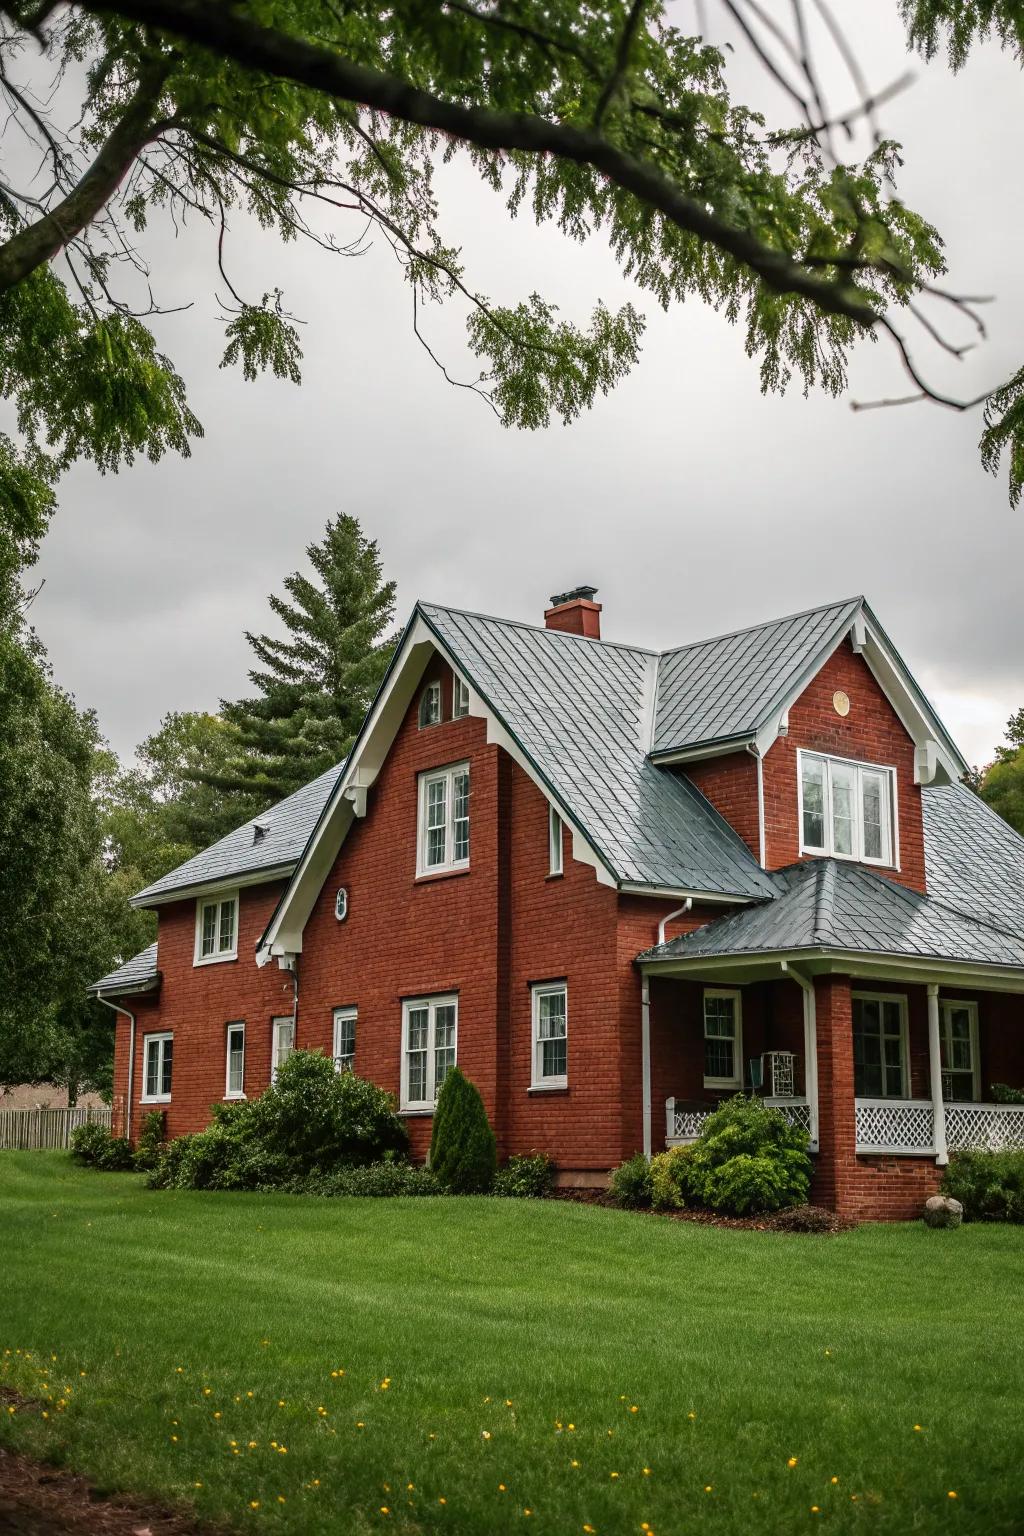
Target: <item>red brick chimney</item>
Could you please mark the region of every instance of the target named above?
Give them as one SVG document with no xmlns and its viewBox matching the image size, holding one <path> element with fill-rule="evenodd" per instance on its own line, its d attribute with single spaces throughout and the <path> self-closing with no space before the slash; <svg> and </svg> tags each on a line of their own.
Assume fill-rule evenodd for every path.
<svg viewBox="0 0 1024 1536">
<path fill-rule="evenodd" d="M 592 600 L 598 590 L 591 586 L 580 586 L 564 594 L 551 596 L 551 606 L 544 614 L 546 628 L 600 640 L 600 615 L 602 606 Z"/>
</svg>

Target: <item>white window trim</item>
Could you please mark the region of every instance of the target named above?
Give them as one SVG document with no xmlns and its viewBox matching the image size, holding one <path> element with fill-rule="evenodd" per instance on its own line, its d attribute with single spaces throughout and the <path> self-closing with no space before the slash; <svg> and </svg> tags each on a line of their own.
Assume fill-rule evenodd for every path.
<svg viewBox="0 0 1024 1536">
<path fill-rule="evenodd" d="M 469 762 L 464 761 L 421 773 L 418 780 L 417 838 L 417 877 L 436 875 L 470 868 L 470 856 L 457 860 L 453 858 L 455 821 L 454 812 L 454 781 L 457 774 L 464 773 L 470 777 L 470 796 L 472 792 L 472 779 Z M 446 779 L 445 859 L 442 863 L 430 865 L 426 863 L 427 843 L 427 800 L 428 784 Z M 472 818 L 470 810 L 470 836 L 472 840 Z"/>
<path fill-rule="evenodd" d="M 436 679 L 427 683 L 421 692 L 418 713 L 418 724 L 421 729 L 427 729 L 442 723 L 443 717 L 443 704 L 442 689 L 440 680 Z M 428 711 L 427 700 L 436 701 L 436 716 L 432 719 L 426 718 Z M 434 712 L 431 704 L 430 713 Z"/>
<path fill-rule="evenodd" d="M 468 683 L 456 673 L 453 677 L 453 696 L 452 719 L 458 719 L 468 717 L 470 708 L 470 692 Z"/>
<path fill-rule="evenodd" d="M 870 1097 L 888 1099 L 896 1102 L 911 1099 L 911 1068 L 909 1048 L 909 1019 L 908 998 L 906 994 L 858 990 L 851 991 L 851 1003 L 856 1000 L 898 1003 L 900 1014 L 901 1065 L 901 1073 L 904 1091 L 899 1097 L 885 1093 L 884 1073 L 881 1093 Z"/>
<path fill-rule="evenodd" d="M 436 1101 L 435 1073 L 436 1069 L 436 1010 L 440 1007 L 451 1005 L 455 1008 L 455 1030 L 454 1047 L 456 1065 L 458 1061 L 458 1031 L 459 1025 L 458 994 L 445 994 L 403 1000 L 402 1013 L 400 1086 L 400 1109 L 404 1111 L 433 1113 Z M 427 1097 L 422 1100 L 411 1100 L 409 1096 L 408 1079 L 408 1058 L 409 1014 L 413 1009 L 428 1009 L 427 1055 L 426 1074 Z"/>
<path fill-rule="evenodd" d="M 239 925 L 239 894 L 237 888 L 221 892 L 215 891 L 197 898 L 195 920 L 194 967 L 237 960 L 238 951 Z M 202 924 L 204 908 L 211 905 L 217 905 L 217 932 L 219 936 L 221 913 L 221 908 L 229 902 L 234 904 L 233 943 L 230 951 L 218 952 L 208 956 L 202 956 Z"/>
<path fill-rule="evenodd" d="M 281 1063 L 280 1058 L 279 1027 L 283 1025 L 289 1025 L 293 1029 L 291 1050 L 293 1053 L 296 1047 L 294 1030 L 295 1024 L 294 1016 L 290 1014 L 282 1016 L 275 1016 L 272 1020 L 271 1065 L 271 1083 L 275 1081 Z"/>
<path fill-rule="evenodd" d="M 336 1070 L 342 1071 L 341 1054 L 339 1047 L 340 1025 L 344 1022 L 352 1021 L 358 1027 L 358 1009 L 352 1006 L 335 1009 L 333 1015 L 333 1030 L 332 1041 L 333 1059 Z M 348 1068 L 353 1071 L 355 1058 L 354 1051 Z"/>
<path fill-rule="evenodd" d="M 143 1038 L 142 1065 L 142 1078 L 140 1103 L 171 1103 L 171 1093 L 149 1094 L 146 1090 L 149 1075 L 148 1066 L 150 1047 L 154 1045 L 160 1046 L 164 1042 L 173 1040 L 173 1031 L 164 1031 L 146 1034 Z M 159 1075 L 162 1079 L 163 1056 L 164 1052 L 160 1050 L 160 1070 Z M 173 1052 L 172 1054 L 172 1083 L 173 1081 Z"/>
<path fill-rule="evenodd" d="M 568 1087 L 568 1073 L 558 1075 L 544 1076 L 541 1070 L 543 1058 L 542 1044 L 539 1033 L 540 1017 L 540 1000 L 544 995 L 563 994 L 565 998 L 566 1042 L 566 1061 L 568 1066 L 568 986 L 565 980 L 555 982 L 537 983 L 531 987 L 531 1006 L 533 1046 L 532 1055 L 531 1089 L 535 1091 L 564 1089 Z"/>
<path fill-rule="evenodd" d="M 728 1078 L 703 1075 L 703 1085 L 707 1088 L 729 1088 L 742 1089 L 744 1080 L 742 1034 L 742 994 L 739 988 L 715 988 L 705 987 L 702 996 L 702 1047 L 708 1037 L 706 1033 L 706 1014 L 705 1003 L 708 998 L 733 998 L 735 1027 L 734 1040 L 734 1075 Z"/>
<path fill-rule="evenodd" d="M 562 876 L 564 871 L 563 821 L 554 804 L 549 804 L 548 827 L 549 859 L 549 877 Z"/>
<path fill-rule="evenodd" d="M 822 856 L 884 868 L 900 869 L 898 797 L 898 776 L 895 766 L 847 758 L 836 754 L 797 749 L 797 771 L 799 846 L 800 854 Z M 863 850 L 863 799 L 860 789 L 858 772 L 854 800 L 854 814 L 855 851 L 851 854 L 838 853 L 832 848 L 833 828 L 831 777 L 826 765 L 836 763 L 858 770 L 863 769 L 883 775 L 888 784 L 889 816 L 887 857 L 869 858 L 857 849 Z M 806 757 L 826 763 L 824 819 L 826 846 L 813 846 L 804 841 L 803 761 Z"/>
<path fill-rule="evenodd" d="M 979 1014 L 977 1001 L 973 1000 L 950 998 L 939 998 L 940 1026 L 943 1039 L 945 1035 L 947 1012 L 954 1009 L 966 1009 L 969 1015 L 972 1064 L 972 1083 L 973 1103 L 981 1102 L 981 1083 L 979 1033 Z"/>
<path fill-rule="evenodd" d="M 226 1027 L 225 1046 L 225 1100 L 239 1100 L 247 1097 L 244 1090 L 245 1076 L 245 1022 L 236 1020 L 228 1023 Z M 230 1085 L 231 1045 L 232 1034 L 240 1033 L 242 1038 L 242 1088 L 233 1090 Z"/>
</svg>

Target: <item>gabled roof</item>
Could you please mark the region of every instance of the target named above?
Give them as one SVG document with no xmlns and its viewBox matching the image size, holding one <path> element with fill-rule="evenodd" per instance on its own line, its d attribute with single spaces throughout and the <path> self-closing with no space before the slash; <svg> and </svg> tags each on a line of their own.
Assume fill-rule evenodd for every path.
<svg viewBox="0 0 1024 1536">
<path fill-rule="evenodd" d="M 297 861 L 343 767 L 343 763 L 329 770 L 290 796 L 248 821 L 138 893 L 131 901 L 134 907 L 156 906 L 205 887 L 220 885 L 237 879 L 249 884 L 262 873 L 268 878 L 289 875 Z M 257 828 L 264 830 L 257 840 Z"/>
<path fill-rule="evenodd" d="M 744 842 L 688 781 L 676 773 L 657 768 L 646 758 L 654 656 L 645 651 L 423 603 L 417 609 L 474 690 L 510 734 L 571 823 L 580 829 L 618 882 L 754 897 L 769 894 L 771 884 Z"/>
<path fill-rule="evenodd" d="M 1024 935 L 1024 839 L 964 784 L 927 788 L 923 794 L 925 855 L 928 889 L 932 898 L 1018 935 Z"/>
<path fill-rule="evenodd" d="M 155 989 L 160 979 L 157 956 L 158 944 L 154 942 L 131 959 L 87 988 L 88 993 L 95 995 L 122 995 L 129 992 L 141 992 Z"/>
<path fill-rule="evenodd" d="M 856 597 L 664 652 L 659 661 L 657 699 L 652 749 L 655 753 L 751 737 L 784 703 L 801 678 L 817 669 L 851 625 L 864 600 Z"/>
<path fill-rule="evenodd" d="M 817 859 L 774 874 L 780 893 L 775 900 L 745 909 L 642 953 L 640 961 L 711 959 L 759 954 L 824 951 L 855 952 L 866 956 L 911 957 L 975 966 L 1024 967 L 1024 938 L 987 925 L 862 867 L 832 859 Z"/>
</svg>

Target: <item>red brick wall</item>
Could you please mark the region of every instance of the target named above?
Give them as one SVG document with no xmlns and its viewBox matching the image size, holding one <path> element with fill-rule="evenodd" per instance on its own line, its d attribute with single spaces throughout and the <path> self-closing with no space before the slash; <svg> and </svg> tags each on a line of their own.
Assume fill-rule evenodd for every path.
<svg viewBox="0 0 1024 1536">
<path fill-rule="evenodd" d="M 767 867 L 782 868 L 799 859 L 797 749 L 802 748 L 896 768 L 900 870 L 886 869 L 884 874 L 924 892 L 925 878 L 921 788 L 914 784 L 914 743 L 866 664 L 845 640 L 790 709 L 788 735 L 777 740 L 764 759 L 764 779 Z M 833 694 L 841 689 L 851 700 L 850 713 L 843 718 L 834 711 Z"/>
<path fill-rule="evenodd" d="M 741 837 L 756 858 L 760 859 L 760 842 L 756 760 L 749 752 L 743 751 L 686 764 L 686 775 Z"/>
</svg>

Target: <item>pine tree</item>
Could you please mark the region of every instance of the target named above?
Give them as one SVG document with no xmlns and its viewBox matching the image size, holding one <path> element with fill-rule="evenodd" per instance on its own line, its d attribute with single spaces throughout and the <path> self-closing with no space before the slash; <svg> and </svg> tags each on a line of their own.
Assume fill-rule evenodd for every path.
<svg viewBox="0 0 1024 1536">
<path fill-rule="evenodd" d="M 347 754 L 393 654 L 394 581 L 384 582 L 377 541 L 366 539 L 356 518 L 342 513 L 328 523 L 323 540 L 306 548 L 316 580 L 296 571 L 283 582 L 287 596 L 270 595 L 269 603 L 287 632 L 285 638 L 245 633 L 260 666 L 248 674 L 257 694 L 234 703 L 222 702 L 223 717 L 238 732 L 239 754 L 222 774 L 200 776 L 200 781 L 249 797 L 255 794 L 269 803 L 293 792 L 340 761 Z"/>
<path fill-rule="evenodd" d="M 458 1067 L 453 1067 L 446 1076 L 435 1105 L 430 1153 L 430 1168 L 441 1184 L 454 1194 L 470 1194 L 487 1193 L 493 1185 L 496 1172 L 496 1139 L 478 1089 L 464 1075 Z"/>
</svg>

